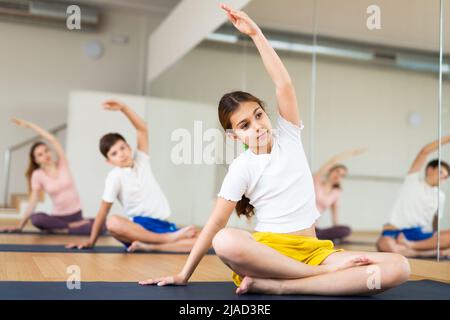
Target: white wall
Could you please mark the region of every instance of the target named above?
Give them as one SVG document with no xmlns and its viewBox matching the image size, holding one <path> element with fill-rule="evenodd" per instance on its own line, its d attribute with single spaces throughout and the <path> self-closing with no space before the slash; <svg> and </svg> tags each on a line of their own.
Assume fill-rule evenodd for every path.
<svg viewBox="0 0 450 320">
<path fill-rule="evenodd" d="M 102 16 L 103 21 L 101 29 L 95 33 L 53 29 L 45 27 L 4 22 L 0 22 L 0 38 L 5 40 L 0 43 L 1 74 L 0 79 L 0 94 L 2 98 L 0 105 L 0 155 L 8 147 L 34 135 L 31 132 L 12 126 L 9 119 L 14 116 L 21 117 L 35 122 L 48 129 L 66 122 L 67 116 L 67 104 L 69 92 L 78 89 L 103 90 L 133 94 L 143 93 L 144 88 L 145 56 L 148 34 L 163 18 L 157 15 L 121 12 L 108 10 Z M 101 40 L 104 47 L 104 56 L 97 60 L 92 60 L 86 57 L 83 52 L 84 45 L 91 39 Z M 16 165 L 12 174 L 10 190 L 24 192 L 24 166 Z M 125 45 L 118 45 L 111 42 L 110 37 L 115 34 L 128 36 L 129 42 Z M 14 155 L 14 160 L 22 161 L 25 150 L 22 154 Z M 3 168 L 3 156 L 0 160 L 0 168 Z"/>
</svg>

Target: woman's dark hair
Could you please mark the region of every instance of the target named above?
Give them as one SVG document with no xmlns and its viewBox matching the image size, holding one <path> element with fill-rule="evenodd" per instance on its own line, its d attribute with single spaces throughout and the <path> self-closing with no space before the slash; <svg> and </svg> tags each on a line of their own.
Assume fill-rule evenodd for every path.
<svg viewBox="0 0 450 320">
<path fill-rule="evenodd" d="M 439 164 L 439 160 L 437 159 L 433 159 L 428 163 L 426 167 L 425 172 L 427 172 L 429 168 L 435 169 L 438 168 Z M 448 163 L 444 161 L 441 161 L 441 168 L 445 168 L 450 175 L 450 167 Z"/>
<path fill-rule="evenodd" d="M 108 158 L 107 154 L 114 144 L 118 142 L 119 141 L 124 141 L 126 144 L 126 141 L 124 137 L 118 133 L 111 133 L 104 135 L 100 140 L 99 146 L 101 154 L 106 158 Z"/>
<path fill-rule="evenodd" d="M 344 169 L 347 173 L 348 172 L 348 168 L 345 165 L 341 164 L 337 164 L 330 168 L 330 169 L 327 174 L 327 177 L 329 177 L 333 171 L 340 169 Z M 336 183 L 331 187 L 334 189 L 342 189 L 340 183 Z"/>
<path fill-rule="evenodd" d="M 34 143 L 30 149 L 29 154 L 29 164 L 25 174 L 28 184 L 28 191 L 31 192 L 32 188 L 31 183 L 31 179 L 34 171 L 40 168 L 39 164 L 37 163 L 35 158 L 35 154 L 34 154 L 36 149 L 41 146 L 46 146 L 48 145 L 43 142 L 39 141 L 39 142 Z"/>
<path fill-rule="evenodd" d="M 232 115 L 239 107 L 241 103 L 250 102 L 254 102 L 260 105 L 260 106 L 265 112 L 265 106 L 263 101 L 249 93 L 241 91 L 233 91 L 222 96 L 220 100 L 218 108 L 218 112 L 219 120 L 224 130 L 232 129 L 232 127 L 230 119 Z M 236 207 L 236 211 L 239 216 L 243 215 L 250 219 L 254 214 L 254 207 L 249 203 L 250 201 L 247 197 L 243 196 L 241 200 L 237 202 Z"/>
</svg>

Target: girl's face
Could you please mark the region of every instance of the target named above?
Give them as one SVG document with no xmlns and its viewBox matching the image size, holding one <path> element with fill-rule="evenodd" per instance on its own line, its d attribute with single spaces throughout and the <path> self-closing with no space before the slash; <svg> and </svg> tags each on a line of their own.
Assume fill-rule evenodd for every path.
<svg viewBox="0 0 450 320">
<path fill-rule="evenodd" d="M 39 146 L 35 148 L 33 155 L 34 157 L 34 161 L 41 167 L 50 165 L 54 162 L 52 153 L 48 146 L 46 145 L 39 145 Z"/>
<path fill-rule="evenodd" d="M 332 184 L 340 184 L 347 174 L 347 170 L 344 168 L 338 168 L 332 171 L 331 171 L 328 177 L 328 181 Z"/>
<path fill-rule="evenodd" d="M 232 139 L 239 140 L 248 145 L 251 150 L 255 153 L 269 153 L 272 145 L 272 128 L 271 123 L 266 113 L 258 103 L 254 102 L 243 102 L 230 118 L 233 131 L 231 134 Z"/>
<path fill-rule="evenodd" d="M 129 145 L 124 141 L 123 140 L 119 140 L 111 147 L 107 154 L 107 162 L 112 165 L 116 167 L 128 167 L 132 166 L 133 162 L 131 149 Z"/>
</svg>

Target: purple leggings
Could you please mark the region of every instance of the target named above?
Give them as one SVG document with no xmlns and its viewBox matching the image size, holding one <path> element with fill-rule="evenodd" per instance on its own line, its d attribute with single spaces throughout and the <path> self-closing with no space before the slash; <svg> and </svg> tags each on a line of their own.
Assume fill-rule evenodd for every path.
<svg viewBox="0 0 450 320">
<path fill-rule="evenodd" d="M 68 229 L 70 234 L 89 235 L 91 231 L 93 224 L 93 219 L 89 219 L 89 222 L 77 227 L 69 227 L 69 224 L 75 222 L 83 220 L 82 212 L 81 210 L 73 214 L 61 216 L 53 215 L 49 215 L 45 213 L 33 213 L 30 218 L 33 225 L 39 229 L 49 231 L 56 229 Z"/>
<path fill-rule="evenodd" d="M 321 229 L 317 228 L 316 229 L 316 235 L 318 239 L 323 240 L 333 240 L 331 241 L 341 240 L 351 234 L 351 230 L 349 227 L 345 226 L 341 226 L 337 225 L 339 226 L 335 226 L 328 228 Z"/>
</svg>

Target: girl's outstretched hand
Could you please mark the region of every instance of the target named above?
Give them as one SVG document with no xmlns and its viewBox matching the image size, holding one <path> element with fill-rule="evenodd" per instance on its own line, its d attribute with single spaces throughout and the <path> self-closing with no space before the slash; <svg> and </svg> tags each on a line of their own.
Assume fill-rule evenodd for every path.
<svg viewBox="0 0 450 320">
<path fill-rule="evenodd" d="M 114 111 L 119 111 L 123 110 L 126 106 L 122 103 L 112 100 L 107 100 L 109 101 L 105 101 L 102 105 L 105 110 Z"/>
<path fill-rule="evenodd" d="M 183 275 L 179 274 L 178 275 L 165 277 L 158 278 L 145 280 L 138 283 L 141 285 L 155 285 L 159 286 L 172 285 L 186 285 L 187 281 Z"/>
<path fill-rule="evenodd" d="M 229 6 L 225 4 L 221 4 L 220 6 L 227 14 L 228 18 L 233 25 L 241 32 L 249 36 L 256 35 L 259 30 L 259 28 L 255 22 L 244 12 L 235 10 Z"/>
<path fill-rule="evenodd" d="M 14 119 L 13 117 L 12 122 L 21 127 L 28 128 L 29 126 L 29 122 L 26 121 L 21 119 L 15 118 Z"/>
</svg>

